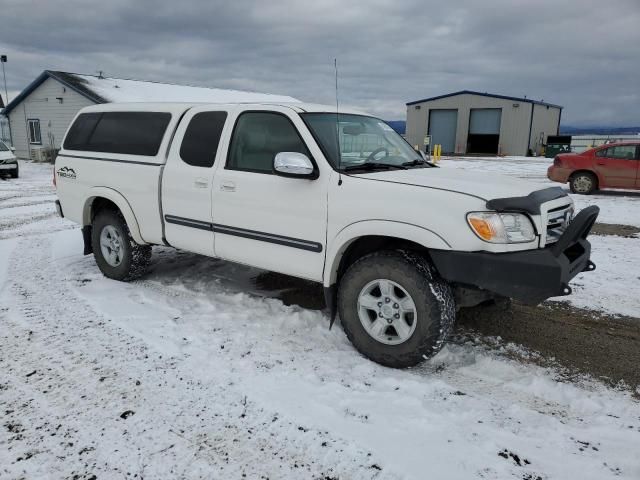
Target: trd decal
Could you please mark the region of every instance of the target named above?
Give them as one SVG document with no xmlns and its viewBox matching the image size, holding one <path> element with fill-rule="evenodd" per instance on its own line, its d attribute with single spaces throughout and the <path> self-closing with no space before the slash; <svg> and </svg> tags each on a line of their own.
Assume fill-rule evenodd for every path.
<svg viewBox="0 0 640 480">
<path fill-rule="evenodd" d="M 70 179 L 76 179 L 76 173 L 74 169 L 70 168 L 69 168 L 65 166 L 58 169 L 57 172 L 58 177 L 59 177 Z"/>
</svg>

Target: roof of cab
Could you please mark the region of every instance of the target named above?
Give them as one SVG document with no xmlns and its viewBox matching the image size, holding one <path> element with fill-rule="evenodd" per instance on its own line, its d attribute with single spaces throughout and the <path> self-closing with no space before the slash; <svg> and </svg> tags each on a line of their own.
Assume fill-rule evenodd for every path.
<svg viewBox="0 0 640 480">
<path fill-rule="evenodd" d="M 298 102 L 235 102 L 231 103 L 227 102 L 204 102 L 200 103 L 184 102 L 142 102 L 120 103 L 108 103 L 89 106 L 84 108 L 81 112 L 124 111 L 153 111 L 182 112 L 195 107 L 215 106 L 219 108 L 228 107 L 242 106 L 247 109 L 274 106 L 287 107 L 299 113 L 336 113 L 336 106 Z M 367 115 L 367 113 L 351 108 L 347 108 L 339 107 L 339 113 L 350 114 Z"/>
</svg>

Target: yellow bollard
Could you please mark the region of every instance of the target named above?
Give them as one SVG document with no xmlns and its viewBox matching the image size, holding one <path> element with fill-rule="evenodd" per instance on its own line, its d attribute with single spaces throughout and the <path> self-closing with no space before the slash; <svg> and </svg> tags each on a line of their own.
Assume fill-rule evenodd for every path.
<svg viewBox="0 0 640 480">
<path fill-rule="evenodd" d="M 440 144 L 436 144 L 434 147 L 434 163 L 438 163 L 440 161 L 441 155 L 441 146 Z"/>
</svg>

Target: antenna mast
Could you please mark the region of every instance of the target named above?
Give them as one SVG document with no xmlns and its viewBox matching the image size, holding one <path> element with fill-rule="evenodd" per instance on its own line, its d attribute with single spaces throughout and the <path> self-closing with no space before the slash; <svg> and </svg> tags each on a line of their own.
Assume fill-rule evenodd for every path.
<svg viewBox="0 0 640 480">
<path fill-rule="evenodd" d="M 340 138 L 339 115 L 339 109 L 338 86 L 338 75 L 337 58 L 334 58 L 335 82 L 335 88 L 336 110 L 336 124 L 337 156 L 338 168 L 339 176 L 338 185 L 342 185 L 341 170 L 341 153 Z"/>
</svg>

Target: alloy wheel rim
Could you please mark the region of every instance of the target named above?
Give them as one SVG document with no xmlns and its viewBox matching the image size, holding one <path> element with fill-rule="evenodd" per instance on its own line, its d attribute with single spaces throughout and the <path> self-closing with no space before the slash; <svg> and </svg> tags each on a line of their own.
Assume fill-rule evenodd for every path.
<svg viewBox="0 0 640 480">
<path fill-rule="evenodd" d="M 376 279 L 366 284 L 359 294 L 357 305 L 360 322 L 367 333 L 378 342 L 388 345 L 398 345 L 407 341 L 414 333 L 417 323 L 417 312 L 415 304 L 411 296 L 402 286 L 395 282 L 387 279 Z"/>
<path fill-rule="evenodd" d="M 122 262 L 123 254 L 123 245 L 122 238 L 118 230 L 113 225 L 107 225 L 101 230 L 100 241 L 100 246 L 102 254 L 105 260 L 110 266 L 115 267 L 119 266 Z"/>
</svg>

